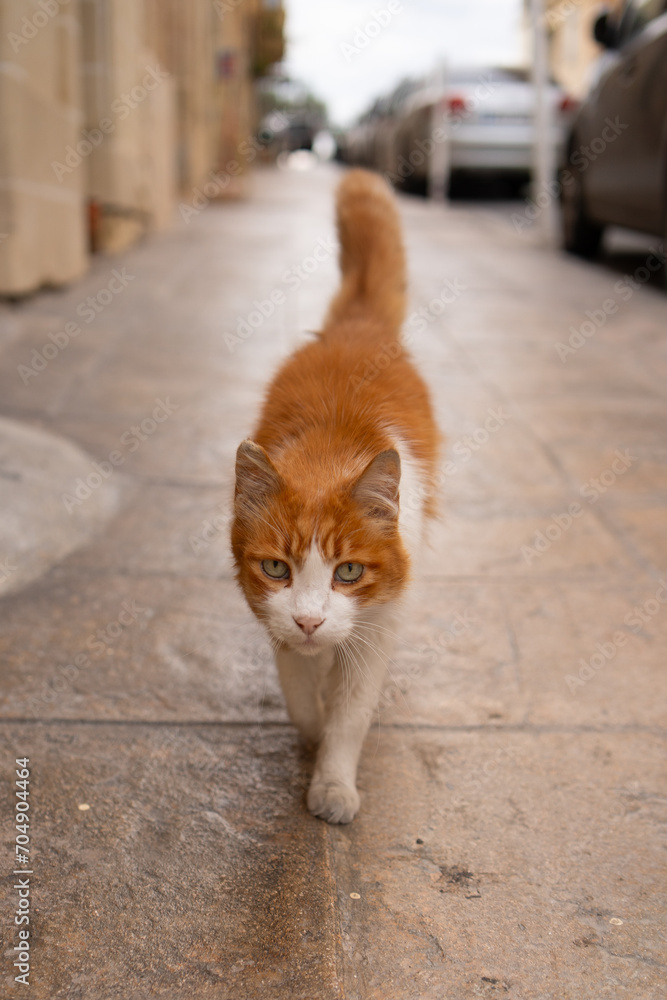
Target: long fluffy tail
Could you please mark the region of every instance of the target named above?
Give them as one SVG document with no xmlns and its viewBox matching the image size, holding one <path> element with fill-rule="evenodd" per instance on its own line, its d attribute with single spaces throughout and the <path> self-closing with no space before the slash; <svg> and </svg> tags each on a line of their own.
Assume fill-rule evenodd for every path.
<svg viewBox="0 0 667 1000">
<path fill-rule="evenodd" d="M 381 324 L 385 336 L 398 336 L 405 314 L 405 293 L 406 285 L 405 262 L 400 222 L 391 189 L 379 175 L 360 169 L 355 169 L 346 174 L 339 186 L 337 194 L 337 222 L 341 247 L 340 264 L 342 275 L 341 287 L 331 303 L 325 324 L 325 330 L 341 322 L 358 319 Z"/>
</svg>

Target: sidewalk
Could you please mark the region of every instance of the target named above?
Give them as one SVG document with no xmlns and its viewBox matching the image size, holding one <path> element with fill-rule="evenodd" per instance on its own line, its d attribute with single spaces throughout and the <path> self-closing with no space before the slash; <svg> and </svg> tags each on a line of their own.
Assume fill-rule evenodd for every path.
<svg viewBox="0 0 667 1000">
<path fill-rule="evenodd" d="M 411 314 L 405 329 L 432 391 L 448 447 L 441 466 L 445 512 L 416 576 L 414 604 L 360 768 L 361 813 L 349 827 L 331 827 L 307 814 L 304 797 L 312 764 L 287 719 L 267 643 L 235 587 L 228 550 L 228 513 L 235 449 L 252 428 L 265 382 L 281 358 L 317 327 L 338 279 L 332 213 L 335 169 L 308 174 L 259 172 L 251 201 L 215 206 L 118 259 L 99 260 L 84 281 L 63 292 L 43 294 L 0 315 L 0 476 L 7 519 L 32 543 L 0 557 L 31 570 L 6 572 L 0 609 L 3 874 L 1 994 L 30 1000 L 136 998 L 432 1000 L 506 997 L 521 1000 L 662 1000 L 665 993 L 665 645 L 667 626 L 667 295 L 643 279 L 641 254 L 626 273 L 539 250 L 530 227 L 518 234 L 503 208 L 459 203 L 451 209 L 402 199 L 411 272 Z M 30 757 L 30 987 L 15 983 L 14 764 Z M 35 463 L 25 437 L 45 447 L 39 517 L 21 490 Z"/>
</svg>

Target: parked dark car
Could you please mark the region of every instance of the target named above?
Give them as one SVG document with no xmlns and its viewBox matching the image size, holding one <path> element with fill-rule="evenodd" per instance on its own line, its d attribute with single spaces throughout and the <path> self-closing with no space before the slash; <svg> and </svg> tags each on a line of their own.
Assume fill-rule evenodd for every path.
<svg viewBox="0 0 667 1000">
<path fill-rule="evenodd" d="M 602 13 L 594 23 L 594 37 L 606 49 L 598 68 L 598 78 L 574 119 L 567 146 L 567 161 L 561 174 L 561 191 L 564 243 L 566 250 L 591 258 L 597 252 L 606 225 L 619 225 L 665 238 L 667 234 L 667 0 L 626 0 L 615 13 Z"/>
</svg>

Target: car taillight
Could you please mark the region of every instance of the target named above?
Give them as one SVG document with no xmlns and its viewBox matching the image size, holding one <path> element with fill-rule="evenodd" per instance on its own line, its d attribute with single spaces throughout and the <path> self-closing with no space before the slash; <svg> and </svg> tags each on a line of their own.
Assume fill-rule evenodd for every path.
<svg viewBox="0 0 667 1000">
<path fill-rule="evenodd" d="M 460 96 L 456 95 L 454 96 L 450 96 L 447 101 L 447 106 L 450 113 L 455 117 L 463 115 L 467 109 L 467 105 L 465 99 Z"/>
<path fill-rule="evenodd" d="M 579 102 L 571 96 L 566 94 L 559 100 L 558 109 L 561 114 L 568 114 L 574 111 L 578 106 Z"/>
</svg>

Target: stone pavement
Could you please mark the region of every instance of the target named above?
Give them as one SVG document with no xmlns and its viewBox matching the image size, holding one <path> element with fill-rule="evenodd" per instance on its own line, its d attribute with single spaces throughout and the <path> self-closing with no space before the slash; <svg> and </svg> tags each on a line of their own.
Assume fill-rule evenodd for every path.
<svg viewBox="0 0 667 1000">
<path fill-rule="evenodd" d="M 611 264 L 585 264 L 539 248 L 531 225 L 519 233 L 504 206 L 401 201 L 412 273 L 410 339 L 431 386 L 448 446 L 442 462 L 443 514 L 416 577 L 415 593 L 378 718 L 365 746 L 360 775 L 362 812 L 351 826 L 332 828 L 307 814 L 304 800 L 311 763 L 288 722 L 266 642 L 234 587 L 228 551 L 227 516 L 235 447 L 252 428 L 263 386 L 278 361 L 318 325 L 337 280 L 331 203 L 335 168 L 309 173 L 257 173 L 250 202 L 210 207 L 190 222 L 113 260 L 99 259 L 83 283 L 7 308 L 0 318 L 0 481 L 3 485 L 1 652 L 2 996 L 33 1000 L 167 998 L 426 1000 L 662 1000 L 665 994 L 665 639 L 667 635 L 667 298 L 645 266 L 646 250 Z M 30 758 L 30 986 L 15 983 L 14 758 Z"/>
</svg>

